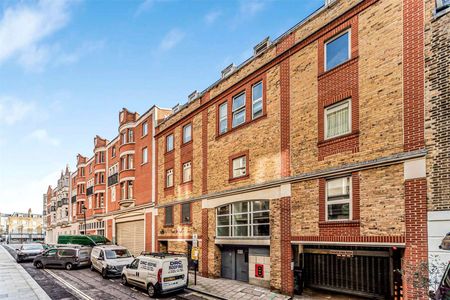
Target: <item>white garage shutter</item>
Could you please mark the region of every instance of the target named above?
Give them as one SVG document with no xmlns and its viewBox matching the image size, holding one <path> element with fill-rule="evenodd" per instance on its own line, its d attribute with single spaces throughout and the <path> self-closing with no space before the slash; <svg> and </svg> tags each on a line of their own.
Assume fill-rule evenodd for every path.
<svg viewBox="0 0 450 300">
<path fill-rule="evenodd" d="M 135 256 L 140 255 L 141 252 L 145 250 L 144 220 L 140 220 L 138 221 L 134 221 L 119 223 L 118 222 L 116 226 L 117 238 L 117 244 L 125 247 Z"/>
</svg>

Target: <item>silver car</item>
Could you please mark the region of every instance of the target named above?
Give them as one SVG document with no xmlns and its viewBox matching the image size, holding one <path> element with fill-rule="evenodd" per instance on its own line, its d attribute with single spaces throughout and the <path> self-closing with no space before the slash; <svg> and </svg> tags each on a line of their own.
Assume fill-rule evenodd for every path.
<svg viewBox="0 0 450 300">
<path fill-rule="evenodd" d="M 19 263 L 23 261 L 29 260 L 33 260 L 36 256 L 44 252 L 44 248 L 42 244 L 22 244 L 20 248 L 16 249 L 16 261 Z"/>
</svg>

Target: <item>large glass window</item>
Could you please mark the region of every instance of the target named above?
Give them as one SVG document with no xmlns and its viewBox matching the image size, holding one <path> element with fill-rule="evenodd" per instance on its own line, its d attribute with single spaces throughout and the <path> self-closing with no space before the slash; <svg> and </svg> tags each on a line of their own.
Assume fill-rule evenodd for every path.
<svg viewBox="0 0 450 300">
<path fill-rule="evenodd" d="M 245 93 L 241 93 L 241 94 L 233 98 L 232 109 L 232 126 L 233 128 L 244 123 L 245 121 L 246 108 L 245 107 L 245 97 L 246 99 Z"/>
<path fill-rule="evenodd" d="M 350 59 L 350 31 L 346 31 L 334 37 L 325 44 L 325 70 L 329 70 L 341 64 Z"/>
<path fill-rule="evenodd" d="M 326 201 L 327 219 L 328 221 L 339 220 L 351 220 L 351 177 L 342 177 L 344 178 L 333 179 L 327 181 L 326 194 Z"/>
<path fill-rule="evenodd" d="M 347 134 L 351 132 L 351 102 L 349 98 L 348 100 L 342 101 L 325 109 L 325 138 L 327 139 Z"/>
<path fill-rule="evenodd" d="M 263 115 L 263 87 L 262 82 L 260 82 L 252 86 L 252 118 L 254 119 Z"/>
<path fill-rule="evenodd" d="M 219 106 L 219 133 L 222 134 L 228 131 L 228 111 L 227 102 L 226 102 Z"/>
<path fill-rule="evenodd" d="M 255 201 L 249 201 L 239 202 L 218 207 L 216 211 L 217 215 L 217 225 L 216 229 L 218 237 L 265 237 L 270 236 L 269 205 L 269 200 L 257 200 Z"/>
</svg>

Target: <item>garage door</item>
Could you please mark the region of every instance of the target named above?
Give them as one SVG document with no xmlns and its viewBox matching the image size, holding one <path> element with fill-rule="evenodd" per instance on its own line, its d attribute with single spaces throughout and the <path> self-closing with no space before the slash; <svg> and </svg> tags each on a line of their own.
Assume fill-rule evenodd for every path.
<svg viewBox="0 0 450 300">
<path fill-rule="evenodd" d="M 143 219 L 138 221 L 134 221 L 119 223 L 116 224 L 116 229 L 117 241 L 118 245 L 126 247 L 134 256 L 138 256 L 141 252 L 145 250 L 144 223 Z"/>
</svg>

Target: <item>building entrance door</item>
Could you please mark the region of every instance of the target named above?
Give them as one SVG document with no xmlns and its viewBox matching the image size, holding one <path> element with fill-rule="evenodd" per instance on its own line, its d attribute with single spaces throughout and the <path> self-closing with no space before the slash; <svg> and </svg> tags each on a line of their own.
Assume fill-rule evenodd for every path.
<svg viewBox="0 0 450 300">
<path fill-rule="evenodd" d="M 224 248 L 222 251 L 221 275 L 224 278 L 231 279 L 235 279 L 234 273 L 235 273 L 234 267 L 235 263 L 235 249 L 231 248 Z"/>
<path fill-rule="evenodd" d="M 236 249 L 236 280 L 247 282 L 249 281 L 249 257 L 248 248 L 238 249 L 240 248 Z"/>
</svg>

